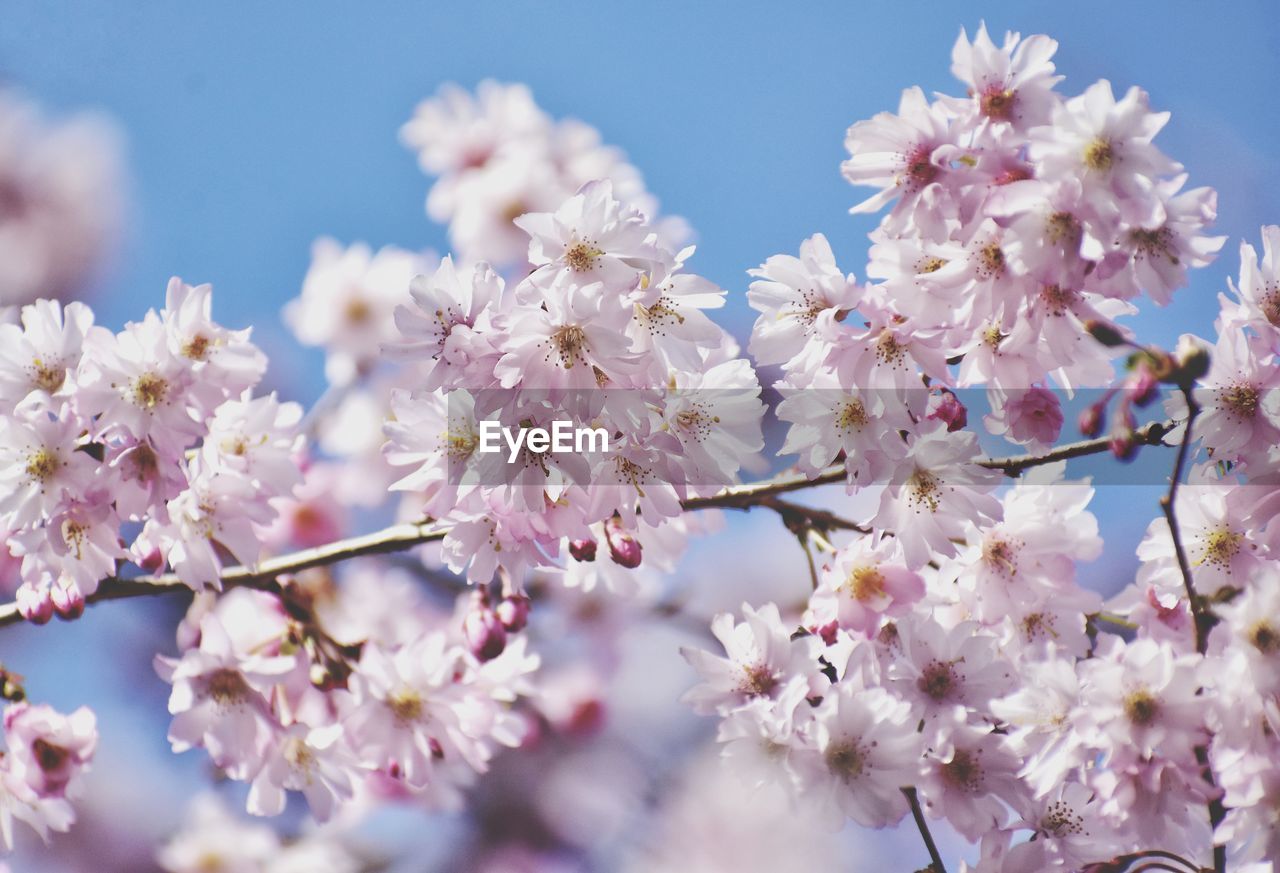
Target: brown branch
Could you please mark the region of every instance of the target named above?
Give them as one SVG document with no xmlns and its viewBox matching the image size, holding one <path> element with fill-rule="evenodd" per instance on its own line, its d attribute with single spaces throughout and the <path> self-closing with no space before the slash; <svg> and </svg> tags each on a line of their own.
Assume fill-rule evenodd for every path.
<svg viewBox="0 0 1280 873">
<path fill-rule="evenodd" d="M 433 527 L 426 523 L 414 524 L 398 524 L 367 535 L 354 537 L 263 561 L 252 567 L 232 567 L 223 572 L 220 579 L 223 588 L 245 587 L 279 592 L 278 577 L 367 555 L 394 553 L 442 538 L 446 529 Z M 95 593 L 86 597 L 86 603 L 92 603 L 191 590 L 175 573 L 159 575 L 146 575 L 130 579 L 110 578 L 103 581 Z M 0 605 L 0 627 L 23 621 L 14 603 Z"/>
<path fill-rule="evenodd" d="M 995 459 L 985 459 L 978 462 L 980 466 L 1000 471 L 1014 478 L 1029 468 L 1100 453 L 1110 450 L 1110 437 L 1081 441 L 1056 447 L 1038 455 L 1026 455 Z M 1133 432 L 1133 440 L 1136 445 L 1163 445 L 1163 438 L 1176 426 L 1174 421 L 1150 422 Z"/>
<path fill-rule="evenodd" d="M 1160 498 L 1160 506 L 1169 527 L 1175 555 L 1192 615 L 1196 648 L 1201 655 L 1207 650 L 1207 635 L 1208 629 L 1205 625 L 1203 600 L 1196 594 L 1191 568 L 1176 518 L 1175 502 L 1190 451 L 1193 425 L 1200 409 L 1191 392 L 1187 390 L 1188 414 L 1185 431 L 1178 447 L 1168 492 Z"/>
<path fill-rule="evenodd" d="M 1196 649 L 1202 656 L 1207 650 L 1208 634 L 1214 622 L 1214 618 L 1203 598 L 1195 590 L 1192 571 L 1177 521 L 1175 503 L 1180 484 L 1185 472 L 1192 442 L 1192 430 L 1200 409 L 1191 386 L 1186 384 L 1182 390 L 1188 406 L 1186 425 L 1177 452 L 1168 492 L 1160 499 L 1160 506 L 1168 524 L 1177 562 L 1192 615 Z M 1205 745 L 1195 747 L 1195 753 L 1204 780 L 1216 792 L 1216 782 Z M 1220 795 L 1207 803 L 1211 826 L 1214 831 L 1225 818 L 1227 812 Z M 1213 847 L 1215 873 L 1226 873 L 1226 847 L 1215 843 Z"/>
<path fill-rule="evenodd" d="M 251 567 L 231 567 L 219 577 L 223 588 L 242 587 L 279 591 L 278 577 L 367 555 L 394 553 L 442 539 L 448 530 L 424 522 L 394 525 L 376 532 L 265 560 Z M 778 495 L 843 481 L 847 472 L 842 464 L 830 466 L 814 476 L 793 473 L 729 488 L 712 495 L 687 499 L 681 504 L 686 511 L 714 508 L 748 510 L 759 505 L 776 511 L 789 526 L 800 524 L 820 530 L 851 530 L 867 533 L 867 528 L 828 511 L 782 500 Z M 86 602 L 91 603 L 191 590 L 174 573 L 123 578 L 114 577 L 104 580 Z M 1107 451 L 1110 440 L 1103 438 L 1064 445 L 1041 454 L 979 460 L 979 465 L 1015 476 L 1032 467 Z M 1148 424 L 1134 433 L 1138 443 L 1156 445 L 1172 427 L 1170 422 Z M 0 605 L 0 628 L 23 620 L 14 603 Z"/>
<path fill-rule="evenodd" d="M 931 860 L 931 873 L 946 873 L 945 867 L 920 805 L 916 789 L 912 787 L 905 787 L 900 790 L 907 799 L 915 822 L 923 840 Z"/>
</svg>

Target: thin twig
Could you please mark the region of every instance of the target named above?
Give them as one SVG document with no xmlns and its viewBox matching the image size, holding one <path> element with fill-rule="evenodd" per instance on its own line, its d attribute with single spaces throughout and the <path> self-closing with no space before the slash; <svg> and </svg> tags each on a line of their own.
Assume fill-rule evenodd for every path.
<svg viewBox="0 0 1280 873">
<path fill-rule="evenodd" d="M 933 873 L 946 873 L 946 870 L 921 808 L 915 787 L 905 787 L 900 790 L 908 800 L 912 814 L 930 857 Z"/>
<path fill-rule="evenodd" d="M 278 591 L 277 577 L 366 555 L 393 553 L 442 539 L 448 530 L 425 523 L 393 525 L 380 531 L 269 559 L 251 567 L 233 567 L 221 573 L 221 587 L 248 587 Z M 841 529 L 868 532 L 867 528 L 824 510 L 807 507 L 779 499 L 778 495 L 845 480 L 845 466 L 836 464 L 811 477 L 795 473 L 724 489 L 712 495 L 687 499 L 681 505 L 687 511 L 713 508 L 748 509 L 754 506 L 768 506 L 787 518 L 788 514 L 808 520 L 810 526 L 823 530 Z M 86 597 L 86 603 L 92 603 L 190 590 L 175 573 L 122 578 L 114 577 L 104 580 L 95 593 Z M 979 460 L 979 465 L 1015 476 L 1032 467 L 1107 451 L 1109 440 L 1105 438 L 1064 445 L 1039 455 Z M 1171 423 L 1152 423 L 1135 432 L 1136 441 L 1155 446 L 1171 428 Z M 0 605 L 0 628 L 23 621 L 15 603 Z"/>
<path fill-rule="evenodd" d="M 1053 448 L 1041 454 L 981 460 L 978 464 L 989 469 L 995 469 L 1015 478 L 1027 469 L 1055 462 L 1102 453 L 1110 449 L 1110 437 L 1076 442 Z M 1133 440 L 1136 445 L 1163 445 L 1163 438 L 1176 426 L 1174 421 L 1150 422 L 1133 432 Z"/>
<path fill-rule="evenodd" d="M 223 572 L 220 578 L 222 588 L 246 587 L 270 591 L 280 591 L 278 577 L 367 555 L 394 553 L 443 538 L 446 530 L 423 523 L 398 524 L 367 535 L 359 536 L 266 560 L 252 567 L 233 567 Z M 86 597 L 86 603 L 92 603 L 191 590 L 175 573 L 159 575 L 146 575 L 129 579 L 111 578 L 103 581 L 96 592 Z M 0 627 L 23 621 L 14 603 L 0 605 Z"/>
<path fill-rule="evenodd" d="M 1180 570 L 1186 595 L 1192 612 L 1196 647 L 1199 653 L 1204 654 L 1207 647 L 1207 630 L 1202 619 L 1202 602 L 1195 592 L 1192 572 L 1176 518 L 1175 502 L 1190 451 L 1194 421 L 1200 410 L 1191 391 L 1187 391 L 1188 415 L 1182 439 L 1178 447 L 1168 492 L 1160 500 L 1160 506 L 1169 527 L 1178 566 Z"/>
<path fill-rule="evenodd" d="M 1187 403 L 1187 418 L 1181 441 L 1178 447 L 1168 492 L 1159 501 L 1167 522 L 1192 617 L 1196 649 L 1202 656 L 1207 651 L 1208 633 L 1212 625 L 1213 617 L 1204 601 L 1196 592 L 1191 568 L 1178 524 L 1175 505 L 1180 483 L 1184 475 L 1192 443 L 1193 426 L 1200 409 L 1191 386 L 1181 388 Z M 1204 781 L 1217 793 L 1217 787 L 1206 747 L 1202 745 L 1195 747 L 1195 753 Z M 1207 804 L 1211 828 L 1215 831 L 1227 815 L 1221 796 L 1216 796 Z M 1215 873 L 1226 873 L 1226 847 L 1215 843 L 1213 848 Z"/>
</svg>

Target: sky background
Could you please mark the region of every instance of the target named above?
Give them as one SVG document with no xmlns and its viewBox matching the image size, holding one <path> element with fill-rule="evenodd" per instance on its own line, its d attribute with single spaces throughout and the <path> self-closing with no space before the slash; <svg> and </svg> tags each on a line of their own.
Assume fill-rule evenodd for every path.
<svg viewBox="0 0 1280 873">
<path fill-rule="evenodd" d="M 667 213 L 685 216 L 696 230 L 699 249 L 690 267 L 731 290 L 726 323 L 743 337 L 754 316 L 745 303 L 746 270 L 819 230 L 829 237 L 843 268 L 862 277 L 871 218 L 846 214 L 867 193 L 850 188 L 838 174 L 848 124 L 895 107 L 904 86 L 959 92 L 949 73 L 950 49 L 961 27 L 1048 33 L 1061 43 L 1056 59 L 1068 95 L 1108 77 L 1118 93 L 1138 83 L 1174 118 L 1157 142 L 1190 172 L 1190 183 L 1219 190 L 1219 232 L 1231 236 L 1217 264 L 1196 273 L 1167 310 L 1150 306 L 1134 323 L 1142 337 L 1169 345 L 1183 330 L 1208 334 L 1226 278 L 1236 272 L 1239 239 L 1256 240 L 1260 224 L 1280 221 L 1280 181 L 1276 169 L 1280 114 L 1268 97 L 1280 82 L 1280 22 L 1273 2 L 1031 2 L 926 3 L 566 2 L 219 2 L 0 0 L 0 76 L 57 111 L 96 107 L 112 115 L 125 131 L 133 180 L 130 240 L 94 303 L 101 321 L 116 327 L 162 301 L 168 276 L 215 284 L 215 316 L 230 326 L 250 325 L 273 360 L 272 380 L 299 399 L 313 398 L 323 386 L 320 353 L 298 348 L 280 322 L 279 310 L 298 290 L 315 236 L 445 251 L 444 231 L 426 220 L 422 206 L 428 183 L 396 136 L 417 101 L 448 80 L 471 86 L 485 77 L 526 82 L 550 114 L 585 119 L 630 155 Z M 1131 550 L 1155 510 L 1153 488 L 1118 487 L 1095 506 L 1112 545 L 1094 577 L 1121 580 L 1132 568 Z M 124 632 L 167 648 L 173 616 L 132 623 L 113 605 L 111 619 L 51 632 L 49 647 L 109 645 L 109 634 Z M 59 683 L 68 659 L 55 657 L 26 671 L 46 678 L 47 699 L 71 707 L 85 698 L 83 683 Z M 94 698 L 134 694 L 129 681 L 104 670 Z M 166 743 L 152 725 L 141 748 L 163 757 Z M 30 630 L 0 639 L 0 656 L 33 637 Z M 197 771 L 190 756 L 165 765 Z"/>
</svg>

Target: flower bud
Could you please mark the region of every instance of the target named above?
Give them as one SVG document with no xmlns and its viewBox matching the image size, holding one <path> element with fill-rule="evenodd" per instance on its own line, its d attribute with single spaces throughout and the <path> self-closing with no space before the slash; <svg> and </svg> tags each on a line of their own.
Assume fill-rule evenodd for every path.
<svg viewBox="0 0 1280 873">
<path fill-rule="evenodd" d="M 1180 381 L 1184 384 L 1189 384 L 1204 377 L 1209 371 L 1211 360 L 1209 348 L 1202 340 L 1190 334 L 1183 334 L 1179 339 L 1174 352 L 1174 357 L 1178 367 Z"/>
<path fill-rule="evenodd" d="M 507 631 L 493 610 L 487 607 L 481 607 L 468 612 L 463 620 L 463 636 L 472 654 L 482 661 L 492 660 L 504 651 L 507 640 Z"/>
<path fill-rule="evenodd" d="M 946 423 L 948 432 L 955 432 L 965 427 L 967 423 L 967 409 L 952 391 L 941 388 L 932 400 L 931 407 L 926 417 L 930 419 L 940 420 Z"/>
<path fill-rule="evenodd" d="M 165 559 L 159 548 L 154 547 L 138 561 L 138 565 L 145 573 L 155 573 L 160 571 L 163 567 L 165 563 Z"/>
<path fill-rule="evenodd" d="M 596 734 L 602 727 L 605 720 L 605 708 L 603 702 L 597 699 L 587 699 L 581 701 L 573 707 L 568 717 L 560 727 L 563 732 L 573 737 L 586 737 Z"/>
<path fill-rule="evenodd" d="M 1127 380 L 1130 394 L 1130 402 L 1137 407 L 1142 408 L 1150 404 L 1158 395 L 1159 381 L 1149 366 L 1141 362 Z"/>
<path fill-rule="evenodd" d="M 1138 445 L 1134 431 L 1127 427 L 1122 427 L 1113 432 L 1109 445 L 1110 451 L 1117 460 L 1127 462 L 1132 460 L 1137 455 Z"/>
<path fill-rule="evenodd" d="M 34 624 L 41 625 L 48 623 L 52 619 L 54 612 L 54 606 L 48 587 L 38 588 L 29 584 L 23 584 L 17 591 L 15 597 L 18 611 L 26 620 Z"/>
<path fill-rule="evenodd" d="M 78 619 L 83 614 L 85 607 L 85 597 L 77 585 L 56 585 L 51 588 L 51 594 L 53 609 L 59 618 L 66 620 Z"/>
<path fill-rule="evenodd" d="M 1125 338 L 1116 327 L 1104 321 L 1093 319 L 1085 321 L 1085 328 L 1095 340 L 1107 347 L 1116 347 L 1126 343 Z"/>
<path fill-rule="evenodd" d="M 1089 438 L 1095 438 L 1102 432 L 1106 422 L 1106 410 L 1105 401 L 1099 401 L 1086 408 L 1080 415 L 1078 422 L 1080 433 Z"/>
<path fill-rule="evenodd" d="M 571 556 L 576 560 L 582 562 L 594 562 L 597 550 L 597 542 L 593 539 L 581 539 L 572 541 L 569 548 Z"/>
<path fill-rule="evenodd" d="M 10 672 L 0 665 L 0 698 L 13 702 L 21 702 L 27 697 L 23 686 L 23 676 Z"/>
<path fill-rule="evenodd" d="M 640 565 L 642 548 L 640 544 L 632 534 L 623 529 L 620 519 L 615 516 L 605 523 L 605 533 L 612 559 L 615 563 L 632 570 Z"/>
<path fill-rule="evenodd" d="M 505 629 L 510 632 L 519 632 L 526 626 L 531 607 L 531 603 L 528 597 L 522 594 L 506 596 L 494 609 L 494 613 Z"/>
</svg>

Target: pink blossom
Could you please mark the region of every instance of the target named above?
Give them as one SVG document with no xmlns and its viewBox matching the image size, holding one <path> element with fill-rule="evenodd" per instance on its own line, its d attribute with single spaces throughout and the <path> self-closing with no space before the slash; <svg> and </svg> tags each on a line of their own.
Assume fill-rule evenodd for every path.
<svg viewBox="0 0 1280 873">
<path fill-rule="evenodd" d="M 10 528 L 31 526 L 54 515 L 68 499 L 88 492 L 96 479 L 97 467 L 89 456 L 80 451 L 82 424 L 67 404 L 48 405 L 38 399 L 7 415 L 0 415 L 0 524 Z"/>
<path fill-rule="evenodd" d="M 1051 59 L 1057 48 L 1057 42 L 1043 35 L 1034 35 L 1024 40 L 1016 33 L 1007 33 L 1002 47 L 995 46 L 982 23 L 970 43 L 963 28 L 953 48 L 951 73 L 967 87 L 972 109 L 990 124 L 1009 124 L 1022 131 L 1046 120 L 1056 100 L 1052 90 L 1062 77 L 1053 75 L 1055 70 Z"/>
<path fill-rule="evenodd" d="M 5 734 L 10 756 L 9 772 L 23 781 L 41 798 L 60 798 L 73 790 L 76 779 L 92 762 L 98 739 L 95 715 L 87 707 L 81 707 L 69 715 L 63 715 L 47 705 L 21 703 L 8 706 L 4 713 Z"/>
<path fill-rule="evenodd" d="M 791 629 L 783 625 L 777 607 L 771 603 L 758 610 L 743 604 L 743 622 L 739 623 L 728 613 L 717 615 L 712 624 L 712 631 L 724 647 L 727 657 L 716 656 L 697 649 L 683 648 L 680 653 L 703 677 L 704 683 L 685 694 L 684 700 L 700 713 L 725 712 L 759 698 L 778 699 L 792 682 L 817 689 L 817 643 L 811 637 L 792 638 Z"/>
<path fill-rule="evenodd" d="M 74 384 L 73 376 L 78 367 L 85 337 L 93 324 L 93 313 L 84 303 L 70 302 L 64 307 L 56 301 L 41 299 L 23 307 L 21 313 L 22 326 L 0 323 L 0 401 L 14 408 L 34 392 L 60 396 L 69 394 Z"/>
<path fill-rule="evenodd" d="M 302 344 L 326 349 L 326 374 L 332 383 L 344 384 L 373 365 L 381 353 L 382 345 L 397 338 L 393 315 L 397 307 L 409 303 L 409 286 L 412 279 L 431 272 L 431 260 L 428 256 L 388 246 L 374 252 L 366 244 L 358 243 L 345 248 L 335 240 L 322 237 L 313 244 L 311 265 L 304 280 L 300 296 L 285 306 L 284 318 Z"/>
<path fill-rule="evenodd" d="M 811 746 L 806 745 L 796 761 L 803 797 L 821 821 L 838 827 L 846 816 L 866 827 L 886 827 L 899 821 L 907 812 L 907 804 L 900 789 L 913 781 L 921 756 L 920 738 L 908 728 L 909 708 L 879 689 L 858 690 L 852 685 L 842 685 L 824 699 L 816 714 Z"/>
<path fill-rule="evenodd" d="M 109 120 L 88 112 L 57 119 L 44 118 L 39 108 L 13 89 L 0 91 L 0 191 L 4 192 L 0 215 L 0 307 L 26 304 L 40 297 L 68 297 L 85 290 L 101 271 L 116 242 L 121 218 L 122 152 L 119 132 Z"/>
<path fill-rule="evenodd" d="M 871 636 L 877 631 L 883 617 L 904 615 L 925 593 L 924 579 L 901 563 L 894 541 L 887 540 L 873 547 L 867 538 L 863 538 L 837 553 L 832 561 L 823 567 L 819 585 L 810 599 L 807 624 L 813 628 L 833 619 L 840 627 Z"/>
<path fill-rule="evenodd" d="M 942 422 L 930 422 L 909 444 L 907 453 L 895 467 L 891 484 L 885 488 L 873 524 L 877 529 L 894 531 L 901 544 L 908 567 L 917 568 L 928 562 L 930 554 L 951 555 L 955 553 L 954 538 L 962 536 L 967 525 L 1000 518 L 1000 503 L 990 494 L 999 478 L 999 474 L 976 466 L 977 449 L 976 438 L 971 432 L 950 433 Z"/>
<path fill-rule="evenodd" d="M 502 280 L 485 264 L 479 264 L 471 271 L 456 268 L 451 258 L 446 255 L 432 276 L 418 276 L 407 287 L 413 303 L 399 306 L 395 309 L 395 324 L 401 338 L 388 349 L 398 357 L 420 361 L 425 375 L 421 386 L 428 391 L 443 387 L 484 388 L 491 382 L 503 332 L 494 324 L 503 290 Z"/>
<path fill-rule="evenodd" d="M 1023 390 L 1013 389 L 1009 390 L 993 389 L 988 393 L 992 400 L 993 412 L 983 418 L 990 433 L 1007 436 L 1012 442 L 1029 446 L 1032 451 L 1042 451 L 1056 443 L 1064 421 L 1061 404 L 1056 393 L 1042 386 L 1035 386 Z"/>
<path fill-rule="evenodd" d="M 345 746 L 342 725 L 336 724 L 313 728 L 302 724 L 293 724 L 279 734 L 274 745 L 265 752 L 263 765 L 252 779 L 247 804 L 248 811 L 256 815 L 277 816 L 284 810 L 287 790 L 300 791 L 306 798 L 310 811 L 316 820 L 323 823 L 332 817 L 340 803 L 350 798 L 353 791 L 352 776 L 357 773 L 355 759 Z"/>
<path fill-rule="evenodd" d="M 245 778 L 257 769 L 265 750 L 278 730 L 271 702 L 275 686 L 298 667 L 298 659 L 292 656 L 244 654 L 237 650 L 221 620 L 213 613 L 201 620 L 199 645 L 184 652 L 180 658 L 156 657 L 156 668 L 162 679 L 172 685 L 168 708 L 173 717 L 168 737 L 176 753 L 203 746 L 218 765 L 237 778 Z"/>
<path fill-rule="evenodd" d="M 810 337 L 829 337 L 837 324 L 855 308 L 861 297 L 861 292 L 852 275 L 846 276 L 837 267 L 829 244 L 824 235 L 817 234 L 801 243 L 798 257 L 790 255 L 776 255 L 748 273 L 756 278 L 748 292 L 748 303 L 761 313 L 752 332 L 750 351 L 760 364 L 780 364 L 808 369 L 812 355 Z"/>
</svg>

